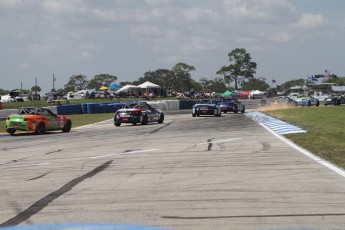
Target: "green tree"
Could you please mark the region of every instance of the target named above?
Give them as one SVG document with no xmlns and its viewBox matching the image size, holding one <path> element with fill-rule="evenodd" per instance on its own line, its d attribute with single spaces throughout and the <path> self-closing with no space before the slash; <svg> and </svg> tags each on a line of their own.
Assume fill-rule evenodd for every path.
<svg viewBox="0 0 345 230">
<path fill-rule="evenodd" d="M 160 69 L 153 71 L 149 71 L 144 74 L 144 76 L 140 77 L 138 80 L 139 84 L 149 81 L 162 87 L 168 89 L 169 87 L 170 89 L 173 84 L 173 78 L 174 74 L 171 70 L 165 69 Z"/>
<path fill-rule="evenodd" d="M 216 92 L 220 93 L 226 91 L 227 88 L 225 82 L 224 78 L 220 77 L 216 77 L 215 79 L 210 81 L 211 85 L 211 90 L 212 92 Z"/>
<path fill-rule="evenodd" d="M 65 89 L 60 89 L 62 88 L 58 89 L 57 89 L 55 93 L 57 96 L 63 97 L 65 95 L 64 90 Z"/>
<path fill-rule="evenodd" d="M 254 79 L 250 79 L 247 81 L 243 82 L 241 89 L 241 90 L 245 91 L 258 90 L 262 91 L 266 91 L 268 90 L 270 86 L 266 82 L 264 79 L 258 79 L 252 78 Z"/>
<path fill-rule="evenodd" d="M 210 80 L 204 77 L 200 79 L 199 82 L 201 84 L 202 88 L 203 91 L 206 92 L 208 91 L 210 86 L 211 86 L 211 84 Z"/>
<path fill-rule="evenodd" d="M 39 86 L 32 86 L 31 88 L 31 92 L 33 92 L 38 93 L 36 92 L 41 92 L 41 87 Z"/>
<path fill-rule="evenodd" d="M 217 71 L 217 74 L 223 75 L 226 83 L 229 84 L 233 81 L 235 82 L 235 89 L 238 90 L 238 84 L 239 78 L 250 79 L 254 78 L 254 74 L 256 73 L 257 65 L 256 63 L 251 61 L 251 57 L 249 53 L 248 54 L 244 48 L 235 48 L 237 49 L 231 51 L 228 55 L 230 63 L 233 63 L 229 65 L 221 67 L 221 69 Z"/>
<path fill-rule="evenodd" d="M 87 85 L 88 85 L 88 81 L 86 76 L 84 75 L 78 74 L 80 75 L 75 75 L 71 76 L 67 84 L 65 84 L 64 89 L 65 92 L 73 91 L 77 90 L 86 89 Z"/>
<path fill-rule="evenodd" d="M 333 78 L 329 78 L 324 81 L 324 83 L 334 83 L 336 85 L 341 86 L 345 86 L 345 77 L 331 77 Z"/>
<path fill-rule="evenodd" d="M 10 91 L 8 90 L 0 89 L 0 95 L 5 95 L 10 93 Z"/>
<path fill-rule="evenodd" d="M 29 94 L 32 92 L 28 89 L 22 89 L 21 92 L 23 94 Z"/>
<path fill-rule="evenodd" d="M 132 82 L 128 81 L 125 81 L 118 83 L 122 86 L 129 85 L 139 85 L 140 84 L 139 81 L 134 81 Z"/>
<path fill-rule="evenodd" d="M 191 77 L 190 71 L 195 71 L 195 67 L 184 63 L 177 63 L 172 69 L 173 74 L 172 79 L 174 90 L 182 92 L 188 91 L 192 88 L 195 83 L 195 82 Z"/>
<path fill-rule="evenodd" d="M 285 91 L 290 89 L 291 87 L 300 86 L 300 87 L 305 86 L 306 82 L 306 80 L 304 79 L 298 79 L 296 80 L 291 80 L 284 83 L 280 85 L 280 87 L 279 91 Z"/>
<path fill-rule="evenodd" d="M 118 78 L 115 76 L 108 74 L 98 74 L 100 75 L 95 75 L 90 81 L 87 86 L 89 89 L 93 89 L 93 88 L 97 90 L 103 86 L 105 86 L 109 87 L 111 83 L 115 82 Z"/>
</svg>

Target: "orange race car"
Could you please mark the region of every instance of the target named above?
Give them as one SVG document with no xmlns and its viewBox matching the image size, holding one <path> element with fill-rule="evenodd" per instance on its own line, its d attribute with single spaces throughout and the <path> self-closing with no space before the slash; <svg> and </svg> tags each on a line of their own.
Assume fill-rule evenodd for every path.
<svg viewBox="0 0 345 230">
<path fill-rule="evenodd" d="M 48 109 L 44 108 L 23 107 L 18 109 L 18 114 L 13 114 L 8 116 L 6 120 L 6 130 L 9 134 L 13 135 L 17 130 L 27 131 L 31 131 L 37 134 L 42 134 L 47 131 L 61 130 L 64 132 L 68 132 L 71 130 L 72 124 L 71 120 L 67 116 L 61 115 L 57 115 Z"/>
</svg>

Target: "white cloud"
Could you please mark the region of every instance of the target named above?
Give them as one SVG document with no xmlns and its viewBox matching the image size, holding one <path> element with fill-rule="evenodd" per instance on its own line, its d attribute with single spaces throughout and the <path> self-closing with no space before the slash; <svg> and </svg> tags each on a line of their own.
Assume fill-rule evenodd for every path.
<svg viewBox="0 0 345 230">
<path fill-rule="evenodd" d="M 192 23 L 209 23 L 214 22 L 217 20 L 218 16 L 217 12 L 214 11 L 209 9 L 204 9 L 193 7 L 194 8 L 184 10 L 183 15 L 187 22 Z"/>
<path fill-rule="evenodd" d="M 311 28 L 319 27 L 320 26 L 324 25 L 326 21 L 324 17 L 320 14 L 318 14 L 304 13 L 300 18 L 297 24 L 297 26 L 310 29 Z"/>
<path fill-rule="evenodd" d="M 184 45 L 182 50 L 183 50 L 184 53 L 189 54 L 198 52 L 206 50 L 211 49 L 213 48 L 212 44 L 210 44 L 205 40 L 203 38 L 196 36 L 192 36 L 194 37 L 191 37 L 190 41 Z"/>
<path fill-rule="evenodd" d="M 293 6 L 290 1 L 284 0 L 224 0 L 223 3 L 226 17 L 231 18 L 238 21 L 249 21 L 253 23 L 264 23 L 275 24 L 284 23 L 288 21 L 292 20 L 295 10 Z"/>
</svg>

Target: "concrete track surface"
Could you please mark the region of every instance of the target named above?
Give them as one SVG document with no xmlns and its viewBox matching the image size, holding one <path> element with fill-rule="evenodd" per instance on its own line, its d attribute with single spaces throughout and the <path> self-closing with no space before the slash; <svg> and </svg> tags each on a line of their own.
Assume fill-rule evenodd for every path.
<svg viewBox="0 0 345 230">
<path fill-rule="evenodd" d="M 124 124 L 116 128 L 111 120 L 96 124 L 74 129 L 69 133 L 52 132 L 45 135 L 19 134 L 14 136 L 4 135 L 0 137 L 0 226 L 6 226 L 51 223 L 116 223 L 163 227 L 169 229 L 345 229 L 345 178 L 304 155 L 243 114 L 235 114 L 227 113 L 220 117 L 206 116 L 193 118 L 191 114 L 166 114 L 164 124 L 150 124 L 145 126 Z"/>
</svg>

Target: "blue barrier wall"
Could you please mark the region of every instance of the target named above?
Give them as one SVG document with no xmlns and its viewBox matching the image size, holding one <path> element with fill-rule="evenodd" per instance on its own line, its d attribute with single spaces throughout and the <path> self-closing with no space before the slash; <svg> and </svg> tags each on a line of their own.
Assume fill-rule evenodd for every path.
<svg viewBox="0 0 345 230">
<path fill-rule="evenodd" d="M 61 115 L 82 114 L 87 114 L 106 113 L 113 113 L 115 112 L 123 106 L 123 103 L 119 102 L 113 103 L 114 102 L 106 103 L 87 103 L 72 105 L 67 105 L 57 106 L 57 114 Z"/>
<path fill-rule="evenodd" d="M 180 108 L 180 110 L 187 109 L 192 109 L 193 105 L 198 101 L 196 100 L 180 100 L 179 110 Z"/>
</svg>

